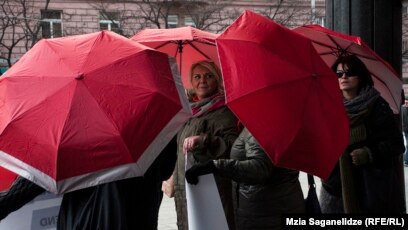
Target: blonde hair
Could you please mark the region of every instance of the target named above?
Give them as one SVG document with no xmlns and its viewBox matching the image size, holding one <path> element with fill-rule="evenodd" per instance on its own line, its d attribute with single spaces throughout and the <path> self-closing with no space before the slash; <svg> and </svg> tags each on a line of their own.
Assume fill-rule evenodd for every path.
<svg viewBox="0 0 408 230">
<path fill-rule="evenodd" d="M 208 69 L 213 76 L 215 76 L 218 86 L 218 93 L 222 95 L 224 95 L 224 91 L 223 80 L 221 76 L 221 72 L 217 65 L 212 61 L 207 60 L 203 60 L 194 63 L 191 65 L 189 73 L 189 80 L 191 84 L 192 82 L 193 74 L 193 70 L 198 66 L 204 67 L 204 68 Z M 189 93 L 192 93 L 190 90 Z"/>
</svg>

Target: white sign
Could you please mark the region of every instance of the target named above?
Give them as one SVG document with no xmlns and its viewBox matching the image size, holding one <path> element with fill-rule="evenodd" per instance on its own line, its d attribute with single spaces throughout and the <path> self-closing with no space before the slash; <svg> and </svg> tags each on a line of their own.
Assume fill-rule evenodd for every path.
<svg viewBox="0 0 408 230">
<path fill-rule="evenodd" d="M 186 187 L 187 210 L 188 214 L 188 222 L 190 230 L 206 230 L 210 229 L 223 230 L 228 230 L 228 226 L 218 190 L 213 173 L 207 175 L 199 176 L 199 183 L 196 185 L 192 185 L 185 181 Z M 186 169 L 191 167 L 190 166 L 187 159 L 186 160 Z"/>
<path fill-rule="evenodd" d="M 24 206 L 18 210 L 10 214 L 4 219 L 0 223 L 0 230 L 46 230 L 55 230 L 57 225 L 58 215 L 60 206 L 62 199 L 62 195 L 57 195 L 47 192 L 40 195 L 32 201 Z"/>
</svg>

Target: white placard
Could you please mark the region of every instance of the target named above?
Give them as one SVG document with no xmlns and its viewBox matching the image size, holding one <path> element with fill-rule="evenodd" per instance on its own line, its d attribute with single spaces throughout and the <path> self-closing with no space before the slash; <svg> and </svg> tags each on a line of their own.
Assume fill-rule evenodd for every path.
<svg viewBox="0 0 408 230">
<path fill-rule="evenodd" d="M 206 230 L 210 229 L 219 230 L 228 230 L 228 226 L 218 190 L 213 173 L 207 175 L 199 176 L 199 183 L 196 185 L 192 185 L 185 181 L 186 187 L 187 208 L 188 214 L 188 221 L 190 230 Z M 189 168 L 187 164 L 185 168 Z M 187 158 L 185 162 L 188 162 Z"/>
<path fill-rule="evenodd" d="M 0 221 L 0 230 L 55 230 L 57 225 L 58 215 L 60 206 L 62 199 L 62 195 L 59 196 L 51 193 L 46 192 L 40 195 L 35 199 L 18 210 L 10 214 L 4 219 Z"/>
</svg>

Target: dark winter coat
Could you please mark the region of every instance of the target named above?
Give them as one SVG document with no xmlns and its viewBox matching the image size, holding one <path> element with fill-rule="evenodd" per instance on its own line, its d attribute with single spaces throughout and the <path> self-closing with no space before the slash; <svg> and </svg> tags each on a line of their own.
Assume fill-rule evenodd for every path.
<svg viewBox="0 0 408 230">
<path fill-rule="evenodd" d="M 401 185 L 397 183 L 399 181 L 396 169 L 399 155 L 403 153 L 404 149 L 403 138 L 397 122 L 388 104 L 382 97 L 378 97 L 369 108 L 369 113 L 362 121 L 366 131 L 366 140 L 349 146 L 344 154 L 348 154 L 353 150 L 357 148 L 367 147 L 371 153 L 371 162 L 364 165 L 358 166 L 352 165 L 352 173 L 354 180 L 354 185 L 358 201 L 363 213 L 399 213 L 403 210 L 404 202 L 400 197 L 405 197 L 401 194 Z M 329 178 L 322 183 L 322 189 L 333 197 L 331 198 L 324 195 L 328 199 L 333 200 L 342 198 L 342 194 L 341 175 L 338 163 Z M 331 202 L 327 200 L 321 200 L 322 209 L 337 212 L 330 207 Z"/>
<path fill-rule="evenodd" d="M 275 166 L 249 131 L 244 129 L 232 147 L 231 154 L 231 159 L 221 160 L 214 161 L 217 169 L 217 174 L 233 180 L 234 190 L 234 207 L 236 223 L 236 229 L 281 229 L 281 214 L 288 213 L 300 213 L 304 212 L 304 198 L 298 178 L 300 172 Z"/>
<path fill-rule="evenodd" d="M 131 178 L 99 185 L 92 187 L 71 192 L 64 194 L 59 213 L 57 228 L 59 230 L 109 230 L 113 229 L 130 230 L 138 229 L 143 230 L 157 229 L 158 213 L 162 198 L 161 185 L 162 181 L 168 179 L 173 172 L 176 159 L 176 142 L 175 138 L 155 160 L 143 177 Z M 11 187 L 5 196 L 0 193 L 0 211 L 7 210 L 3 217 L 12 211 L 16 210 L 31 200 L 44 191 L 44 190 L 26 179 L 19 177 L 16 184 Z M 15 200 L 19 201 L 17 204 Z"/>
<path fill-rule="evenodd" d="M 239 132 L 237 128 L 237 119 L 231 111 L 225 106 L 209 112 L 201 116 L 191 118 L 184 126 L 178 135 L 178 155 L 175 172 L 173 174 L 175 194 L 175 200 L 177 215 L 178 230 L 188 230 L 188 224 L 187 208 L 185 186 L 185 157 L 182 150 L 183 143 L 185 138 L 198 135 L 201 136 L 202 144 L 187 154 L 189 160 L 192 165 L 198 162 L 204 162 L 213 159 L 218 159 L 229 158 L 230 149 L 233 143 L 238 136 Z M 230 229 L 233 230 L 233 212 L 231 194 L 231 180 L 215 176 L 216 181 L 220 196 Z"/>
</svg>

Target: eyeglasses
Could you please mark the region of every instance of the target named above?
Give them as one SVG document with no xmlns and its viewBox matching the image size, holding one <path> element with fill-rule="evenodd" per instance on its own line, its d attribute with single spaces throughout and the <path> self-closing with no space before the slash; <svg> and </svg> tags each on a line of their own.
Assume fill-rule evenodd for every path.
<svg viewBox="0 0 408 230">
<path fill-rule="evenodd" d="M 354 77 L 358 75 L 356 73 L 349 70 L 345 70 L 347 71 L 337 71 L 336 73 L 338 78 L 342 78 L 344 74 L 346 77 Z"/>
</svg>

